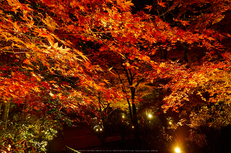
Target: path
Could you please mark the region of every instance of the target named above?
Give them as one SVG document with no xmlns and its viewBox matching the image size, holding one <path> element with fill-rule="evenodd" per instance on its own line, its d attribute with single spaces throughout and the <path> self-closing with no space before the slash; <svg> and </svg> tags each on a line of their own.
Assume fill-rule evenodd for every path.
<svg viewBox="0 0 231 153">
<path fill-rule="evenodd" d="M 85 124 L 81 124 L 77 127 L 72 127 L 64 126 L 63 133 L 64 134 L 60 134 L 50 143 L 48 153 L 65 153 L 65 146 L 67 146 L 77 150 L 83 153 L 86 152 L 106 152 L 104 151 L 111 152 L 115 152 L 119 151 L 124 152 L 140 152 L 140 150 L 147 150 L 147 152 L 158 152 L 158 150 L 153 150 L 153 147 L 149 146 L 144 140 L 142 143 L 138 143 L 133 140 L 134 136 L 135 135 L 130 135 L 125 137 L 124 141 L 121 140 L 121 136 L 119 135 L 108 136 L 103 138 L 103 144 L 100 140 L 99 137 L 97 137 L 89 126 Z"/>
<path fill-rule="evenodd" d="M 79 126 L 77 127 L 72 127 L 64 126 L 63 130 L 63 134 L 58 133 L 60 134 L 49 144 L 48 151 L 48 153 L 61 153 L 65 151 L 65 147 L 66 145 L 70 147 L 75 149 L 84 148 L 94 147 L 101 146 L 102 144 L 98 137 L 95 135 L 94 134 L 91 128 L 86 124 L 79 124 Z"/>
</svg>

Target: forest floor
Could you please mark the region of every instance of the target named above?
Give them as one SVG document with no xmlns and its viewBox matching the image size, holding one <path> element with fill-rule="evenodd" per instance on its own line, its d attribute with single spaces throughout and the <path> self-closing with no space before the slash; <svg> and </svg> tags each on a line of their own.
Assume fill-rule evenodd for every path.
<svg viewBox="0 0 231 153">
<path fill-rule="evenodd" d="M 116 134 L 105 137 L 106 136 L 97 135 L 94 133 L 90 126 L 85 124 L 82 124 L 77 127 L 72 127 L 64 126 L 63 131 L 59 133 L 57 137 L 51 142 L 50 143 L 48 147 L 48 153 L 65 153 L 66 146 L 67 146 L 76 150 L 82 153 L 87 152 L 124 152 L 122 153 L 129 152 L 160 152 L 160 150 L 156 150 L 155 147 L 153 147 L 149 145 L 144 141 L 139 141 L 141 142 L 134 141 L 134 135 L 130 135 L 125 137 L 122 141 L 120 134 Z"/>
</svg>

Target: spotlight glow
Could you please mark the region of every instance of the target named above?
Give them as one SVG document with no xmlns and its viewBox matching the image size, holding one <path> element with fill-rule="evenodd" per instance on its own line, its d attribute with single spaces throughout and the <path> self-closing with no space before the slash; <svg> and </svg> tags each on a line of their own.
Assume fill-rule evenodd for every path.
<svg viewBox="0 0 231 153">
<path fill-rule="evenodd" d="M 176 147 L 175 150 L 176 153 L 181 153 L 181 151 L 179 147 Z"/>
</svg>

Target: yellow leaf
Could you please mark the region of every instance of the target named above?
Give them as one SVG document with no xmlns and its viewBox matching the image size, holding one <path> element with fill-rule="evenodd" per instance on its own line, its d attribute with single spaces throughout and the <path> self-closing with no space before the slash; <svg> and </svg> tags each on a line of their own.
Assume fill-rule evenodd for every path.
<svg viewBox="0 0 231 153">
<path fill-rule="evenodd" d="M 54 31 L 58 25 L 57 24 L 51 17 L 47 15 L 45 19 L 46 20 L 42 19 L 42 20 L 47 26 L 49 30 Z"/>
<path fill-rule="evenodd" d="M 107 70 L 110 71 L 114 68 L 112 67 Z"/>
<path fill-rule="evenodd" d="M 158 74 L 162 71 L 161 70 L 159 67 L 157 70 L 157 74 Z"/>
<path fill-rule="evenodd" d="M 165 67 L 165 63 L 163 62 L 158 66 L 162 68 L 163 67 Z"/>
<path fill-rule="evenodd" d="M 212 23 L 213 24 L 220 22 L 225 16 L 226 15 L 219 15 L 219 17 L 215 19 Z"/>
<path fill-rule="evenodd" d="M 37 87 L 34 87 L 33 90 L 37 92 L 38 92 L 42 91 Z"/>
<path fill-rule="evenodd" d="M 41 81 L 41 78 L 37 76 L 34 72 L 31 72 L 31 75 L 37 79 L 37 81 Z"/>
<path fill-rule="evenodd" d="M 110 82 L 108 80 L 104 79 L 104 82 L 108 84 L 110 84 Z"/>
</svg>

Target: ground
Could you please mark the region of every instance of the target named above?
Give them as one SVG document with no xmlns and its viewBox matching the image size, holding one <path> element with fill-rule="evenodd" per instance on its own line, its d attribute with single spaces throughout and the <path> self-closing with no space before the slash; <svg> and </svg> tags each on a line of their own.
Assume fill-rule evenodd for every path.
<svg viewBox="0 0 231 153">
<path fill-rule="evenodd" d="M 151 146 L 144 141 L 139 141 L 141 142 L 134 141 L 134 136 L 132 135 L 127 136 L 124 140 L 121 140 L 121 136 L 117 134 L 105 137 L 101 137 L 95 133 L 94 132 L 90 126 L 86 124 L 81 124 L 76 127 L 72 127 L 64 126 L 63 131 L 64 132 L 59 132 L 58 136 L 49 144 L 48 151 L 50 153 L 60 153 L 65 152 L 65 146 L 71 147 L 72 148 L 81 152 L 142 152 L 158 152 L 161 150 L 156 150 L 154 146 Z"/>
</svg>

